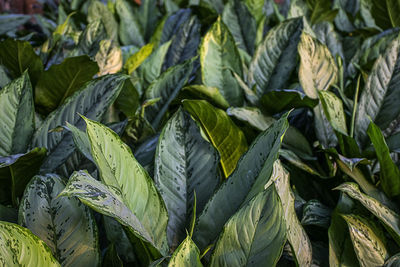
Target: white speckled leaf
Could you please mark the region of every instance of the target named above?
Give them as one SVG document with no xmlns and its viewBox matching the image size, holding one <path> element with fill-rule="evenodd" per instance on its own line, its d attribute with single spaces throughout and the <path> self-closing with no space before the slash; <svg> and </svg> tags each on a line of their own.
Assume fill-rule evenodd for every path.
<svg viewBox="0 0 400 267">
<path fill-rule="evenodd" d="M 187 237 L 179 246 L 175 251 L 171 257 L 170 261 L 168 265 L 170 267 L 183 267 L 187 266 L 194 267 L 199 267 L 203 266 L 201 262 L 200 261 L 200 252 L 195 243 L 191 240 L 190 236 L 187 236 Z"/>
</svg>

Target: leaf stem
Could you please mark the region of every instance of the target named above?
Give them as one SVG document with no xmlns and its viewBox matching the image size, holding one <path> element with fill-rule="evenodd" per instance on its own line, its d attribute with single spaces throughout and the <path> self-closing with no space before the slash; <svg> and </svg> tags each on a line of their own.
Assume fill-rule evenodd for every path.
<svg viewBox="0 0 400 267">
<path fill-rule="evenodd" d="M 350 137 L 353 138 L 354 133 L 355 119 L 356 111 L 358 100 L 359 89 L 360 85 L 361 75 L 359 75 L 357 81 L 356 91 L 355 94 L 353 106 L 353 109 L 351 123 L 350 133 Z"/>
</svg>

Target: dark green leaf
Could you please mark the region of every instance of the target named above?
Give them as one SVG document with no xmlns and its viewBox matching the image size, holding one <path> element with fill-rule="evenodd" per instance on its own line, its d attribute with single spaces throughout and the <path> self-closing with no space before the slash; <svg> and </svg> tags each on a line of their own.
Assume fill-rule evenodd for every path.
<svg viewBox="0 0 400 267">
<path fill-rule="evenodd" d="M 371 11 L 370 9 L 371 14 L 375 21 L 376 25 L 377 25 L 383 29 L 391 28 L 392 24 L 391 21 L 391 17 L 388 12 L 388 7 L 387 3 L 390 1 L 372 0 L 370 0 L 371 4 Z"/>
<path fill-rule="evenodd" d="M 44 72 L 42 74 L 35 88 L 35 103 L 43 108 L 46 112 L 50 112 L 54 110 L 59 106 L 64 103 L 65 100 L 75 92 L 81 88 L 84 84 L 92 79 L 99 69 L 96 63 L 91 60 L 88 56 L 81 56 L 75 57 L 68 58 L 58 65 L 54 65 Z"/>
<path fill-rule="evenodd" d="M 89 209 L 81 204 L 77 198 L 57 198 L 58 194 L 66 187 L 60 177 L 50 174 L 45 176 L 35 176 L 28 184 L 21 202 L 19 213 L 19 223 L 30 230 L 50 247 L 53 254 L 63 266 L 80 266 L 97 265 L 100 261 L 100 256 L 98 240 L 97 226 L 93 217 Z"/>
<path fill-rule="evenodd" d="M 185 229 L 189 229 L 188 224 L 194 203 L 194 192 L 197 196 L 197 203 L 196 208 L 197 212 L 201 212 L 204 206 L 219 184 L 221 178 L 219 174 L 219 156 L 216 150 L 201 136 L 200 131 L 195 122 L 191 119 L 189 115 L 180 109 L 167 123 L 162 130 L 157 147 L 155 163 L 154 178 L 157 187 L 166 205 L 169 216 L 168 226 L 167 231 L 170 247 L 177 247 L 184 238 L 186 234 Z"/>
<path fill-rule="evenodd" d="M 0 122 L 2 126 L 0 129 L 0 157 L 20 153 L 25 153 L 26 151 L 34 130 L 34 117 L 33 94 L 31 84 L 27 72 L 24 72 L 22 76 L 5 86 L 0 92 Z"/>
<path fill-rule="evenodd" d="M 71 134 L 67 132 L 48 132 L 52 129 L 65 124 L 66 121 L 80 129 L 84 128 L 84 122 L 79 114 L 97 120 L 101 119 L 108 108 L 114 101 L 118 95 L 127 76 L 126 75 L 109 75 L 103 76 L 88 83 L 80 90 L 67 99 L 65 103 L 49 115 L 34 135 L 32 142 L 32 147 L 42 146 L 47 148 L 49 152 L 48 156 L 44 162 L 41 169 L 45 173 L 53 171 L 67 160 L 67 159 L 75 150 Z"/>
<path fill-rule="evenodd" d="M 313 225 L 321 227 L 328 229 L 331 223 L 331 216 L 332 210 L 328 207 L 326 206 L 318 200 L 314 199 L 313 199 L 304 204 L 303 209 L 303 214 L 301 222 L 302 225 Z"/>
<path fill-rule="evenodd" d="M 102 264 L 103 267 L 123 267 L 123 262 L 118 255 L 114 244 L 112 242 L 107 248 L 106 252 L 103 259 Z"/>
<path fill-rule="evenodd" d="M 388 12 L 392 26 L 393 27 L 400 27 L 400 15 L 399 17 L 400 9 L 400 1 L 398 0 L 386 0 L 386 3 Z"/>
<path fill-rule="evenodd" d="M 261 99 L 261 103 L 266 110 L 273 114 L 277 113 L 294 108 L 308 107 L 311 108 L 315 107 L 318 103 L 318 100 L 311 98 L 307 96 L 302 92 L 298 90 L 284 89 L 286 90 L 271 90 L 264 94 Z"/>
<path fill-rule="evenodd" d="M 15 14 L 4 14 L 0 15 L 0 35 L 6 34 L 12 31 L 14 31 L 18 29 L 18 27 L 28 22 L 31 17 L 27 15 Z"/>
</svg>

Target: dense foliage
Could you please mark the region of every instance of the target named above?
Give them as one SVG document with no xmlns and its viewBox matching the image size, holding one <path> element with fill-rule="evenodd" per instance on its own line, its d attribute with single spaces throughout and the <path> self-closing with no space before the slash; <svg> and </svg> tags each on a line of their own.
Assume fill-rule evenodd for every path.
<svg viewBox="0 0 400 267">
<path fill-rule="evenodd" d="M 0 14 L 0 266 L 293 266 L 396 266 L 400 264 L 400 158 L 400 1 L 396 0 L 145 0 L 139 1 L 117 0 L 42 0 L 42 15 Z"/>
</svg>

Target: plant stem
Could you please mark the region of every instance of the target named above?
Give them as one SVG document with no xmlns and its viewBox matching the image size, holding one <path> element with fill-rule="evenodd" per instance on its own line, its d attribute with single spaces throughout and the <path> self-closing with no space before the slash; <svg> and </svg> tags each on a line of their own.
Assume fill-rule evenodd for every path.
<svg viewBox="0 0 400 267">
<path fill-rule="evenodd" d="M 359 75 L 357 82 L 356 90 L 355 95 L 353 106 L 352 118 L 351 122 L 350 137 L 353 138 L 354 132 L 355 118 L 357 105 L 358 101 L 358 97 L 360 84 L 361 75 Z"/>
</svg>

